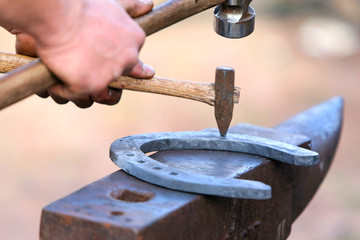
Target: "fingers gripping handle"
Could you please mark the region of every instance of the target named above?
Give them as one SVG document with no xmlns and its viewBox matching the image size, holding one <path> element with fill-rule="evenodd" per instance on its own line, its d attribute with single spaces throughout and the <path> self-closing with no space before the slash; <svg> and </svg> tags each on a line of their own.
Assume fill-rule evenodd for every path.
<svg viewBox="0 0 360 240">
<path fill-rule="evenodd" d="M 8 74 L 4 77 L 0 79 L 0 110 L 33 94 L 44 90 L 59 82 L 56 78 L 41 61 L 36 61 Z M 160 5 L 147 14 L 136 19 L 138 23 L 148 35 L 164 28 L 193 15 L 223 2 L 225 0 L 171 0 Z"/>
</svg>

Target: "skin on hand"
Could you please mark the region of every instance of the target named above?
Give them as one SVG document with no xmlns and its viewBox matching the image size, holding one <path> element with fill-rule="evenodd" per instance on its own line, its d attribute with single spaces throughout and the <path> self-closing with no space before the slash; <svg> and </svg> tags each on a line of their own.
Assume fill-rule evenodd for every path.
<svg viewBox="0 0 360 240">
<path fill-rule="evenodd" d="M 42 97 L 50 96 L 58 103 L 63 104 L 71 101 L 81 108 L 89 107 L 94 102 L 111 105 L 118 103 L 121 97 L 121 91 L 106 88 L 111 80 L 122 75 L 129 75 L 140 78 L 151 78 L 154 74 L 154 69 L 138 60 L 138 53 L 144 41 L 145 36 L 142 29 L 130 18 L 140 16 L 151 10 L 153 6 L 153 1 L 135 0 L 119 0 L 120 5 L 111 0 L 83 0 L 88 4 L 85 4 L 80 22 L 71 30 L 71 34 L 67 33 L 65 37 L 61 36 L 58 40 L 53 37 L 51 43 L 14 29 L 10 31 L 16 35 L 16 49 L 18 53 L 31 56 L 39 56 L 52 72 L 62 80 L 63 84 L 59 84 L 38 95 Z"/>
</svg>

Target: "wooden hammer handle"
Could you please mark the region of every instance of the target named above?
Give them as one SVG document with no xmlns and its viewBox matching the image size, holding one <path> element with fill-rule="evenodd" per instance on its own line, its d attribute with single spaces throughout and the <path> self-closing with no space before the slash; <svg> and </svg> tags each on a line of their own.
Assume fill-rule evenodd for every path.
<svg viewBox="0 0 360 240">
<path fill-rule="evenodd" d="M 33 58 L 17 54 L 12 54 L 0 52 L 0 62 L 6 62 L 7 64 L 1 64 L 0 69 L 1 74 L 13 70 L 15 71 L 0 80 L 0 109 L 1 109 L 26 97 L 46 89 L 58 82 L 56 79 L 38 59 Z M 194 82 L 177 80 L 165 78 L 154 77 L 150 79 L 138 79 L 130 77 L 122 76 L 108 84 L 110 88 L 118 89 L 122 89 L 160 94 L 185 98 L 206 103 L 213 106 L 215 101 L 215 88 L 213 84 L 209 83 Z M 238 104 L 240 92 L 239 88 L 234 88 L 234 102 Z M 21 70 L 16 68 L 22 67 Z"/>
<path fill-rule="evenodd" d="M 191 16 L 210 8 L 220 4 L 227 0 L 169 0 L 158 6 L 148 13 L 142 16 L 135 19 L 145 32 L 147 36 L 171 25 Z"/>
<path fill-rule="evenodd" d="M 33 94 L 44 90 L 58 82 L 57 80 L 40 60 L 36 60 L 30 64 L 11 72 L 4 77 L 0 79 L 0 110 L 12 104 Z M 226 0 L 170 0 L 160 5 L 147 14 L 136 19 L 138 23 L 148 35 L 162 29 L 188 17 L 221 3 Z M 126 80 L 120 79 L 110 84 L 110 87 L 126 89 L 163 94 L 193 99 L 213 105 L 213 89 L 209 91 L 199 91 L 193 89 L 202 89 L 205 84 L 199 83 L 186 84 L 182 81 L 180 85 L 176 80 L 161 80 L 161 85 L 156 77 L 151 80 L 135 80 L 131 78 L 126 78 L 127 85 L 122 82 Z M 20 64 L 29 59 L 20 58 L 6 54 L 2 54 L 1 58 L 6 58 L 5 64 L 0 64 L 0 71 L 15 67 L 8 63 L 10 62 Z"/>
<path fill-rule="evenodd" d="M 14 54 L 10 53 L 0 52 L 0 73 L 7 73 L 35 60 L 36 60 L 36 58 L 30 57 L 24 55 Z"/>
</svg>

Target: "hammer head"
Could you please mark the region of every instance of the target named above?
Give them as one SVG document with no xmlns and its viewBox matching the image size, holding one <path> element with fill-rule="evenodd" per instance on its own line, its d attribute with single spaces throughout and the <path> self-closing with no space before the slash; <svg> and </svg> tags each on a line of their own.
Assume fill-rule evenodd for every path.
<svg viewBox="0 0 360 240">
<path fill-rule="evenodd" d="M 215 86 L 215 116 L 219 131 L 221 136 L 225 137 L 231 122 L 233 113 L 234 103 L 233 97 L 234 95 L 234 69 L 229 67 L 219 67 L 216 69 Z"/>
<path fill-rule="evenodd" d="M 253 8 L 249 5 L 252 0 L 226 0 L 222 5 L 217 6 L 214 12 L 214 28 L 215 32 L 222 36 L 229 38 L 240 38 L 245 37 L 252 33 L 254 29 L 255 21 L 255 12 Z"/>
</svg>

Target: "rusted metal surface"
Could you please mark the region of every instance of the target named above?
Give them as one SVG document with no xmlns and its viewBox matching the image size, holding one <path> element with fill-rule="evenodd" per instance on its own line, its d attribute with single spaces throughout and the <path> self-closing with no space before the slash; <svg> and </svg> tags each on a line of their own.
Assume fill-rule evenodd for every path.
<svg viewBox="0 0 360 240">
<path fill-rule="evenodd" d="M 320 154 L 320 162 L 318 166 L 306 167 L 292 166 L 256 156 L 238 153 L 211 151 L 182 150 L 158 152 L 152 157 L 170 165 L 192 166 L 194 162 L 203 161 L 211 168 L 214 174 L 244 179 L 256 179 L 272 186 L 272 200 L 252 200 L 205 196 L 174 191 L 152 185 L 132 177 L 121 171 L 116 172 L 70 195 L 51 204 L 43 209 L 41 223 L 40 238 L 44 240 L 53 239 L 149 239 L 277 239 L 286 239 L 290 233 L 291 225 L 315 193 L 330 166 L 339 139 L 342 122 L 342 98 L 336 98 L 301 113 L 268 131 L 262 127 L 256 134 L 278 139 L 284 134 L 286 142 L 296 145 L 310 146 L 307 137 L 311 139 L 312 149 Z M 241 124 L 229 130 L 234 133 L 248 133 L 250 126 Z M 307 136 L 291 138 L 292 133 Z M 194 167 L 188 171 L 198 172 L 202 170 Z"/>
<path fill-rule="evenodd" d="M 235 76 L 234 69 L 227 67 L 219 67 L 216 69 L 215 86 L 215 116 L 218 128 L 221 136 L 224 137 L 227 132 L 231 122 L 233 114 L 234 103 L 233 99 L 234 91 L 234 78 Z"/>
</svg>

